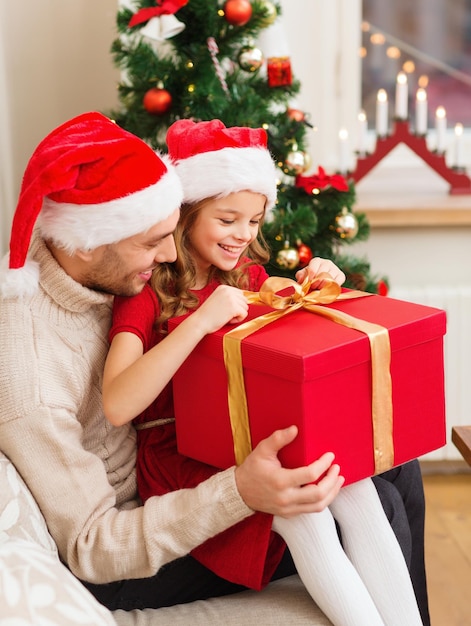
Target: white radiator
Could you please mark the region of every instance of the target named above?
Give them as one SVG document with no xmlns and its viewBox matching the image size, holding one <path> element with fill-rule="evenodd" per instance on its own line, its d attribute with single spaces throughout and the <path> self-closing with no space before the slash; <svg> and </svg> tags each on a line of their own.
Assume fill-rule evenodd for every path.
<svg viewBox="0 0 471 626">
<path fill-rule="evenodd" d="M 447 331 L 444 342 L 445 366 L 445 381 L 447 428 L 447 446 L 424 456 L 424 460 L 450 460 L 462 458 L 451 440 L 451 427 L 457 425 L 471 424 L 471 286 L 444 287 L 428 286 L 420 287 L 391 287 L 390 296 L 396 298 L 439 308 L 445 310 L 447 314 Z"/>
</svg>

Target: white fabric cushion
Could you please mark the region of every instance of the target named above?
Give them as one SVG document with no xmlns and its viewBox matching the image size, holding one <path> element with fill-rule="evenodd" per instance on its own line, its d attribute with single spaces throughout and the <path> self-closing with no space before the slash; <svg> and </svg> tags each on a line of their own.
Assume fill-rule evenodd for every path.
<svg viewBox="0 0 471 626">
<path fill-rule="evenodd" d="M 5 626 L 75 626 L 117 626 L 111 613 L 98 603 L 95 599 L 59 560 L 55 554 L 33 542 L 14 539 L 3 543 L 0 547 L 0 625 Z"/>
<path fill-rule="evenodd" d="M 0 545 L 12 539 L 26 540 L 36 543 L 52 553 L 58 553 L 54 542 L 48 531 L 44 518 L 39 509 L 38 505 L 13 465 L 4 455 L 0 452 Z"/>
<path fill-rule="evenodd" d="M 71 626 L 75 624 L 95 626 L 110 626 L 116 624 L 110 612 L 99 604 L 94 598 L 60 561 L 55 543 L 49 533 L 43 516 L 30 492 L 10 461 L 0 452 L 0 626 Z"/>
</svg>

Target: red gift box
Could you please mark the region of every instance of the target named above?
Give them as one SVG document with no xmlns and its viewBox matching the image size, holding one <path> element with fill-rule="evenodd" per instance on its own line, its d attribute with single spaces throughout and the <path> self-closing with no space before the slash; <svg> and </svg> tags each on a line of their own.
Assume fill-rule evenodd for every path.
<svg viewBox="0 0 471 626">
<path fill-rule="evenodd" d="M 284 467 L 295 467 L 310 463 L 326 451 L 334 452 L 347 484 L 375 474 L 372 391 L 371 351 L 367 335 L 305 310 L 297 310 L 242 339 L 241 350 L 252 447 L 276 429 L 296 424 L 299 430 L 298 438 L 280 452 L 279 457 Z M 396 466 L 443 446 L 446 442 L 443 359 L 443 338 L 446 327 L 445 311 L 381 296 L 370 295 L 355 300 L 337 301 L 326 306 L 387 328 L 390 340 L 393 418 L 391 438 L 395 456 L 390 466 Z M 223 335 L 234 327 L 229 325 L 203 339 L 174 376 L 174 398 L 178 449 L 183 454 L 222 469 L 235 464 L 234 446 L 228 406 L 227 377 L 223 353 Z M 265 306 L 250 305 L 249 319 L 273 310 Z M 170 330 L 179 323 L 179 319 L 170 321 Z"/>
<path fill-rule="evenodd" d="M 269 87 L 291 86 L 292 82 L 291 58 L 286 56 L 284 57 L 270 57 L 267 61 L 267 69 L 268 83 Z"/>
</svg>

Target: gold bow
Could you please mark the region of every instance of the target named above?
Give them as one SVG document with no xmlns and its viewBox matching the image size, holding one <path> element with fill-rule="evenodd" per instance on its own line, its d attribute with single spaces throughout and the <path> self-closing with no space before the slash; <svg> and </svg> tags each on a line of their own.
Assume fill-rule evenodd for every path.
<svg viewBox="0 0 471 626">
<path fill-rule="evenodd" d="M 372 412 L 375 473 L 380 473 L 393 466 L 394 456 L 392 429 L 392 386 L 390 372 L 390 358 L 391 354 L 389 336 L 387 329 L 379 325 L 356 318 L 343 312 L 322 306 L 337 301 L 373 295 L 355 290 L 342 293 L 339 285 L 327 274 L 322 274 L 318 277 L 322 282 L 322 288 L 309 292 L 311 283 L 307 278 L 301 285 L 290 279 L 281 277 L 269 277 L 263 284 L 259 292 L 244 292 L 250 304 L 267 304 L 275 310 L 240 325 L 224 335 L 223 344 L 224 358 L 228 379 L 228 401 L 236 464 L 241 464 L 252 450 L 247 402 L 243 374 L 241 347 L 241 342 L 245 337 L 278 319 L 301 308 L 325 317 L 333 321 L 366 334 L 370 342 L 372 377 Z M 289 295 L 278 295 L 278 292 L 291 288 Z"/>
</svg>

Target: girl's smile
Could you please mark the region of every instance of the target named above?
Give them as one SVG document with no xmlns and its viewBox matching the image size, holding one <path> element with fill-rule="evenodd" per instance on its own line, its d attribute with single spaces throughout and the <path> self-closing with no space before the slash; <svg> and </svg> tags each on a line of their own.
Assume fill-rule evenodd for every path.
<svg viewBox="0 0 471 626">
<path fill-rule="evenodd" d="M 261 221 L 264 215 L 266 198 L 263 194 L 246 191 L 231 194 L 223 198 L 210 199 L 201 209 L 192 228 L 191 234 L 189 238 L 198 278 L 198 284 L 204 284 L 211 265 L 225 272 L 233 269 L 249 245 L 256 239 Z"/>
</svg>

